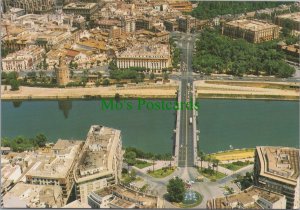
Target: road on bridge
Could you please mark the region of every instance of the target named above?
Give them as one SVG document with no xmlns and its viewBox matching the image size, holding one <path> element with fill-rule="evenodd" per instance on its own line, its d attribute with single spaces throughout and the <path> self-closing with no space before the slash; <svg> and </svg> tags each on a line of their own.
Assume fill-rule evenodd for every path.
<svg viewBox="0 0 300 210">
<path fill-rule="evenodd" d="M 192 86 L 193 81 L 192 72 L 192 55 L 194 47 L 196 36 L 191 34 L 184 34 L 178 42 L 178 47 L 180 47 L 182 51 L 181 56 L 181 91 L 179 102 L 192 102 L 192 90 L 193 84 Z M 180 129 L 179 143 L 178 166 L 181 167 L 194 167 L 194 144 L 193 139 L 194 141 L 193 130 L 193 110 L 188 110 L 184 106 L 180 114 L 180 125 L 179 129 Z"/>
</svg>

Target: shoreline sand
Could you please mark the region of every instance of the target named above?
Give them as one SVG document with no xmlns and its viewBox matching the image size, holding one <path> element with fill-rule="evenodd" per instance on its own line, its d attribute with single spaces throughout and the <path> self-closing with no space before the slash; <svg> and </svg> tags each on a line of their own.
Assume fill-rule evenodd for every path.
<svg viewBox="0 0 300 210">
<path fill-rule="evenodd" d="M 1 100 L 47 100 L 80 99 L 114 98 L 116 94 L 119 94 L 121 98 L 125 98 L 132 99 L 139 98 L 160 99 L 164 98 L 169 99 L 175 99 L 177 94 L 178 85 L 178 81 L 173 81 L 169 84 L 143 85 L 138 85 L 118 88 L 114 86 L 104 87 L 90 87 L 85 88 L 81 87 L 71 88 L 51 88 L 29 87 L 23 86 L 17 91 L 4 90 L 4 85 L 1 86 Z M 207 81 L 196 81 L 194 82 L 197 92 L 197 98 L 229 99 L 265 100 L 280 100 L 299 101 L 299 90 L 293 89 L 268 88 L 257 86 L 247 86 L 246 83 L 242 85 L 231 84 L 232 80 L 228 85 L 222 81 L 219 83 Z M 270 84 L 267 82 L 260 82 L 260 84 Z"/>
</svg>

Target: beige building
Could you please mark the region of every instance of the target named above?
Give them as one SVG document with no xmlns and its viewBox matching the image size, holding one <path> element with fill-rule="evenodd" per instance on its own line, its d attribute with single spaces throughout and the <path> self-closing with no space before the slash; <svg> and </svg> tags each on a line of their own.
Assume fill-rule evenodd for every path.
<svg viewBox="0 0 300 210">
<path fill-rule="evenodd" d="M 256 20 L 240 19 L 242 20 L 236 20 L 225 23 L 222 28 L 222 34 L 235 38 L 242 38 L 250 42 L 255 43 L 260 43 L 262 42 L 271 40 L 276 39 L 279 37 L 279 27 L 273 24 L 271 24 Z"/>
<path fill-rule="evenodd" d="M 41 185 L 49 185 L 60 186 L 62 190 L 63 199 L 65 204 L 70 195 L 74 182 L 73 173 L 73 169 L 75 164 L 78 160 L 78 156 L 83 143 L 82 141 L 77 141 L 61 140 L 59 139 L 52 149 L 50 153 L 40 155 L 36 163 L 32 167 L 26 174 L 26 183 L 30 184 Z"/>
<path fill-rule="evenodd" d="M 170 67 L 171 65 L 170 50 L 169 45 L 165 44 L 141 44 L 139 45 L 134 45 L 133 47 L 129 48 L 125 51 L 118 54 L 117 57 L 117 64 L 118 68 L 140 67 L 144 67 L 153 70 L 161 70 L 161 69 Z"/>
<path fill-rule="evenodd" d="M 270 191 L 280 193 L 286 196 L 287 201 L 286 206 L 287 209 L 299 209 L 300 205 L 300 189 L 299 182 L 300 184 L 299 167 L 299 149 L 294 148 L 278 147 L 257 147 L 255 153 L 254 176 L 254 181 L 255 185 L 263 188 Z"/>
<path fill-rule="evenodd" d="M 293 29 L 293 30 L 300 31 L 300 12 L 295 12 L 297 13 L 290 13 L 277 16 L 275 22 L 277 24 L 280 26 L 284 26 L 285 21 L 290 21 L 292 23 Z"/>
<path fill-rule="evenodd" d="M 59 60 L 59 64 L 58 69 L 57 67 L 55 71 L 56 73 L 56 77 L 58 86 L 59 85 L 66 85 L 68 84 L 70 80 L 69 75 L 69 69 L 64 58 L 62 57 L 60 57 Z"/>
<path fill-rule="evenodd" d="M 226 196 L 226 197 L 217 198 L 210 200 L 207 201 L 207 208 L 210 209 L 286 209 L 286 199 L 284 195 L 277 193 L 272 192 L 253 186 L 239 193 Z"/>
<path fill-rule="evenodd" d="M 168 0 L 169 6 L 174 9 L 182 12 L 191 12 L 193 8 L 192 3 L 190 1 L 184 0 Z"/>
<path fill-rule="evenodd" d="M 87 198 L 90 193 L 101 189 L 114 184 L 118 183 L 121 176 L 123 157 L 122 145 L 121 136 L 121 132 L 118 130 L 98 125 L 95 125 L 90 128 L 78 162 L 74 171 L 74 175 L 76 184 L 76 195 L 77 199 L 84 203 L 88 203 Z"/>
</svg>

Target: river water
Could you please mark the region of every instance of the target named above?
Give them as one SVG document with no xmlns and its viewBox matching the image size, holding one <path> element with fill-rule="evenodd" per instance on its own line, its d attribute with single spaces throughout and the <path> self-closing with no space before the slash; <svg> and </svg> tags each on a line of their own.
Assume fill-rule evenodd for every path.
<svg viewBox="0 0 300 210">
<path fill-rule="evenodd" d="M 100 100 L 76 100 L 66 101 L 24 101 L 20 102 L 2 101 L 1 105 L 2 109 L 2 124 L 1 133 L 2 137 L 14 137 L 18 135 L 32 137 L 39 133 L 44 133 L 51 141 L 55 141 L 59 138 L 66 139 L 75 139 L 84 140 L 91 124 L 99 124 L 122 130 L 123 146 L 133 146 L 149 152 L 164 153 L 171 153 L 173 144 L 176 112 L 163 110 L 155 111 L 134 108 L 130 110 L 125 109 L 115 110 L 103 110 Z M 230 144 L 234 148 L 253 147 L 257 145 L 269 145 L 298 146 L 299 132 L 299 102 L 281 101 L 237 100 L 226 100 L 202 99 L 198 101 L 200 105 L 198 122 L 198 126 L 200 130 L 200 149 L 206 152 L 214 152 L 229 149 Z M 138 100 L 131 100 L 133 107 L 137 107 Z M 157 100 L 149 100 L 154 102 Z"/>
</svg>

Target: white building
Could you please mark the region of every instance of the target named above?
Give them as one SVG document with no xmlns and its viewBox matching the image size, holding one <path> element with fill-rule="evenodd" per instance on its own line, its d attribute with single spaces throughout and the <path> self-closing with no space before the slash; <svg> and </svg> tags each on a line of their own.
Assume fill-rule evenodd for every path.
<svg viewBox="0 0 300 210">
<path fill-rule="evenodd" d="M 117 57 L 117 64 L 118 68 L 140 67 L 144 67 L 153 70 L 161 70 L 161 69 L 170 67 L 171 64 L 170 51 L 169 45 L 163 44 L 153 44 L 155 45 L 147 44 L 148 45 L 144 44 L 140 45 L 134 45 L 133 47 L 129 48 L 125 51 L 118 54 Z"/>
<path fill-rule="evenodd" d="M 34 70 L 34 68 L 37 64 L 41 62 L 43 58 L 43 53 L 44 55 L 45 51 L 43 48 L 33 45 L 28 47 L 27 47 L 22 50 L 10 54 L 6 57 L 2 59 L 2 70 L 5 71 L 18 71 L 16 72 L 25 71 L 29 71 Z"/>
</svg>

